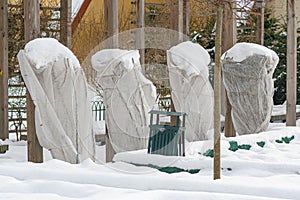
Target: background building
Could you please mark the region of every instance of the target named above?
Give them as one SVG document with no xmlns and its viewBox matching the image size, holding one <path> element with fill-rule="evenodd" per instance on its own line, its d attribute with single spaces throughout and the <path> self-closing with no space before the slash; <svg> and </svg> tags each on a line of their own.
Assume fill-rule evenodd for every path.
<svg viewBox="0 0 300 200">
<path fill-rule="evenodd" d="M 281 20 L 281 22 L 285 22 L 286 21 L 287 9 L 287 1 L 285 0 L 266 0 L 266 8 L 271 10 L 271 17 L 277 18 Z M 296 9 L 297 21 L 298 21 L 297 25 L 299 25 L 296 27 L 300 28 L 300 24 L 298 20 L 299 20 L 300 6 L 300 0 L 295 0 L 296 5 Z"/>
</svg>

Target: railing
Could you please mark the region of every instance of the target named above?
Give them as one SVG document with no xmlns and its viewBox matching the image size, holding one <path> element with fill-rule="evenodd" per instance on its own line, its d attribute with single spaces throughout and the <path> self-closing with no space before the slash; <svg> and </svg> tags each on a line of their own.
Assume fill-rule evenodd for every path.
<svg viewBox="0 0 300 200">
<path fill-rule="evenodd" d="M 93 101 L 92 104 L 92 112 L 94 121 L 98 121 L 105 120 L 105 106 L 103 102 L 104 101 Z M 159 98 L 158 104 L 159 108 L 159 110 L 168 111 L 170 111 L 171 99 L 168 95 L 167 97 L 163 97 Z"/>
<path fill-rule="evenodd" d="M 16 139 L 21 141 L 22 137 L 22 133 L 26 133 L 27 131 L 26 106 L 26 91 L 25 86 L 22 82 L 20 78 L 20 73 L 19 76 L 17 76 L 9 80 L 9 84 L 8 91 L 9 94 L 8 99 L 8 113 L 9 129 L 9 133 L 15 133 L 16 135 Z"/>
<path fill-rule="evenodd" d="M 159 110 L 167 111 L 171 111 L 171 97 L 169 96 L 165 96 L 167 97 L 160 97 L 158 102 Z"/>
<path fill-rule="evenodd" d="M 105 120 L 105 107 L 103 101 L 93 101 L 92 104 L 92 112 L 94 121 L 98 121 Z"/>
<path fill-rule="evenodd" d="M 19 138 L 22 132 L 27 132 L 26 110 L 26 107 L 11 107 L 9 110 L 9 120 L 10 124 L 9 131 L 11 133 L 16 133 Z M 105 106 L 103 102 L 104 101 L 93 101 L 91 106 L 93 118 L 94 121 L 98 121 L 105 120 Z M 158 102 L 159 108 L 160 110 L 169 111 L 170 111 L 171 99 L 170 97 L 161 97 Z"/>
</svg>

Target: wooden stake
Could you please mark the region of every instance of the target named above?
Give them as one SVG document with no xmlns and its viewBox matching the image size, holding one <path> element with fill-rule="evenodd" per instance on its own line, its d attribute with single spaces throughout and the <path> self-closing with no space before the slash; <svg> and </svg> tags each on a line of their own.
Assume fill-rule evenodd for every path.
<svg viewBox="0 0 300 200">
<path fill-rule="evenodd" d="M 71 16 L 72 12 L 72 0 L 61 0 L 60 22 L 60 40 L 62 44 L 63 44 L 70 49 L 71 49 L 71 40 L 72 22 Z"/>
<path fill-rule="evenodd" d="M 223 26 L 222 30 L 223 38 L 226 38 L 226 40 L 222 40 L 222 54 L 224 53 L 233 46 L 236 42 L 237 35 L 236 34 L 236 24 L 235 15 L 232 8 L 233 8 L 235 1 L 233 0 L 229 0 L 231 1 L 227 1 L 224 5 L 223 20 Z M 222 85 L 221 89 L 224 90 L 223 92 L 225 102 L 223 101 L 220 103 L 226 103 L 224 107 L 226 107 L 225 123 L 225 127 L 224 131 L 226 137 L 232 137 L 236 136 L 236 133 L 234 128 L 231 114 L 232 108 L 232 107 L 229 101 L 227 94 L 225 90 L 224 84 L 220 84 Z M 221 94 L 222 96 L 222 91 Z"/>
<path fill-rule="evenodd" d="M 119 44 L 118 39 L 117 33 L 118 35 L 118 0 L 104 0 L 104 31 L 105 39 L 111 38 L 105 43 L 105 48 L 118 48 Z M 116 154 L 115 150 L 114 150 L 109 137 L 109 128 L 106 128 L 106 162 L 112 162 L 112 160 L 115 154 Z M 106 117 L 106 120 L 108 120 L 108 117 Z"/>
<path fill-rule="evenodd" d="M 296 19 L 296 9 L 295 0 L 287 0 L 287 9 L 288 15 L 287 21 L 288 25 L 287 30 L 287 90 L 286 117 L 286 125 L 289 126 L 296 126 L 296 109 L 297 79 L 297 42 Z"/>
<path fill-rule="evenodd" d="M 27 130 L 28 152 L 28 161 L 33 162 L 39 163 L 43 162 L 43 149 L 39 143 L 36 133 L 35 122 L 35 118 L 34 113 L 35 107 L 31 98 L 29 91 L 27 90 L 26 100 L 27 108 Z M 25 43 L 26 43 L 35 38 L 39 37 L 40 33 L 40 17 L 39 13 L 40 9 L 39 0 L 24 0 L 24 13 Z"/>
<path fill-rule="evenodd" d="M 220 97 L 221 93 L 220 89 L 221 85 L 221 54 L 222 50 L 221 46 L 222 42 L 222 21 L 223 15 L 222 0 L 218 0 L 217 17 L 216 30 L 215 51 L 216 51 L 215 55 L 215 59 L 214 78 L 214 180 L 216 179 L 220 179 L 220 131 L 221 125 L 220 120 L 221 106 Z"/>
<path fill-rule="evenodd" d="M 0 19 L 0 30 L 1 28 L 0 37 L 0 139 L 4 140 L 8 139 L 9 135 L 8 130 L 8 31 L 7 22 L 8 24 L 7 15 L 7 0 L 1 0 Z"/>
</svg>

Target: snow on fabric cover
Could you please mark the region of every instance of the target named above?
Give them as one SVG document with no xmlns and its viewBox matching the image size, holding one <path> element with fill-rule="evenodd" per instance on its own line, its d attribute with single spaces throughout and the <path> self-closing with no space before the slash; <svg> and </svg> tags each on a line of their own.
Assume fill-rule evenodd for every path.
<svg viewBox="0 0 300 200">
<path fill-rule="evenodd" d="M 201 73 L 203 77 L 207 78 L 209 75 L 208 71 L 208 67 L 207 67 L 210 62 L 210 57 L 207 51 L 201 46 L 197 44 L 196 44 L 189 41 L 181 43 L 178 45 L 173 47 L 168 51 L 172 53 L 169 54 L 169 60 L 173 60 L 171 61 L 176 65 L 178 69 L 180 69 L 185 72 L 187 77 L 191 77 L 194 75 L 198 75 Z"/>
<path fill-rule="evenodd" d="M 113 69 L 119 65 L 121 62 L 123 67 L 128 70 L 130 70 L 134 68 L 134 63 L 139 64 L 139 60 L 140 56 L 138 52 L 138 51 L 133 50 L 129 50 L 113 49 L 115 50 L 109 49 L 104 49 L 94 54 L 94 60 L 92 57 L 92 64 L 97 71 L 104 71 L 105 69 L 110 70 L 108 69 Z M 109 66 L 108 68 L 106 67 Z"/>
<path fill-rule="evenodd" d="M 83 70 L 77 65 L 78 61 L 65 46 L 52 39 L 37 39 L 30 42 L 25 46 L 25 50 L 21 50 L 18 55 L 22 76 L 31 95 L 35 108 L 35 123 L 37 135 L 40 143 L 43 147 L 49 150 L 54 158 L 73 163 L 77 163 L 89 158 L 94 159 L 95 153 L 95 148 L 94 137 L 92 133 L 92 116 L 89 102 L 87 94 L 87 84 Z"/>
<path fill-rule="evenodd" d="M 137 50 L 131 51 L 116 49 L 106 49 L 98 52 L 92 56 L 92 66 L 98 73 L 98 77 L 97 81 L 102 87 L 104 91 L 103 96 L 106 109 L 106 121 L 109 135 L 113 147 L 116 152 L 120 152 L 141 149 L 145 149 L 147 146 L 149 131 L 149 112 L 155 103 L 156 95 L 156 90 L 151 81 L 145 78 L 141 72 L 141 69 L 139 61 L 139 54 Z"/>
<path fill-rule="evenodd" d="M 230 102 L 232 106 L 232 113 L 233 123 L 236 130 L 240 135 L 257 133 L 263 131 L 268 127 L 272 112 L 274 87 L 272 77 L 274 71 L 279 59 L 275 52 L 267 48 L 257 44 L 247 43 L 238 43 L 222 55 L 222 66 L 223 80 L 228 96 Z"/>
<path fill-rule="evenodd" d="M 262 55 L 268 57 L 270 64 L 270 66 L 275 66 L 277 65 L 279 61 L 279 57 L 277 55 L 273 50 L 269 49 L 266 47 L 258 44 L 252 43 L 238 43 L 234 45 L 234 48 L 229 49 L 227 52 L 222 55 L 222 59 L 224 60 L 226 56 L 226 58 L 231 58 L 236 62 L 241 62 L 249 57 L 256 55 Z"/>
<path fill-rule="evenodd" d="M 56 39 L 50 38 L 38 38 L 36 39 L 31 41 L 25 45 L 25 49 L 24 49 L 27 58 L 32 65 L 38 69 L 42 67 L 49 66 L 49 63 L 51 63 L 55 62 L 64 58 L 68 58 L 72 64 L 71 66 L 75 67 L 76 68 L 80 68 L 80 64 L 78 60 L 74 54 L 66 47 L 59 43 Z"/>
<path fill-rule="evenodd" d="M 167 51 L 167 55 L 169 72 L 170 83 L 172 91 L 172 99 L 174 103 L 175 109 L 178 112 L 183 112 L 187 113 L 186 122 L 186 139 L 189 141 L 203 140 L 208 139 L 207 131 L 213 127 L 213 90 L 208 78 L 208 64 L 210 63 L 210 59 L 209 55 L 205 49 L 199 45 L 188 41 L 178 44 Z"/>
</svg>

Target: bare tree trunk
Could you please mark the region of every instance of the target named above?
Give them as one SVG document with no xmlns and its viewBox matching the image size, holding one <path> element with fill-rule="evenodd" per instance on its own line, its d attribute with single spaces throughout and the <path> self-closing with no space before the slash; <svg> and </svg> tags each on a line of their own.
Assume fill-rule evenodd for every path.
<svg viewBox="0 0 300 200">
<path fill-rule="evenodd" d="M 295 0 L 287 0 L 288 23 L 287 34 L 287 96 L 286 111 L 287 109 L 286 116 L 286 125 L 289 126 L 296 126 L 296 98 L 297 90 L 296 92 L 297 76 L 297 42 L 296 21 L 296 9 Z"/>
<path fill-rule="evenodd" d="M 223 15 L 222 0 L 218 0 L 217 3 L 218 6 L 217 11 L 217 19 L 216 32 L 215 49 L 216 53 L 215 54 L 215 58 L 214 79 L 214 179 L 220 179 L 220 127 L 221 129 L 220 122 L 221 106 L 220 97 L 221 93 L 220 89 L 221 85 L 221 54 L 222 48 L 221 50 L 222 38 L 222 21 Z"/>
<path fill-rule="evenodd" d="M 33 103 L 32 99 L 28 90 L 27 91 L 26 101 L 27 107 L 27 130 L 28 152 L 28 161 L 33 162 L 39 163 L 43 162 L 43 149 L 40 144 L 37 137 L 36 133 L 35 120 L 35 107 Z M 24 13 L 25 37 L 25 41 L 26 43 L 38 37 L 39 37 L 40 33 L 40 13 L 39 15 L 40 7 L 39 0 L 24 0 Z"/>
</svg>

